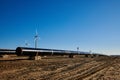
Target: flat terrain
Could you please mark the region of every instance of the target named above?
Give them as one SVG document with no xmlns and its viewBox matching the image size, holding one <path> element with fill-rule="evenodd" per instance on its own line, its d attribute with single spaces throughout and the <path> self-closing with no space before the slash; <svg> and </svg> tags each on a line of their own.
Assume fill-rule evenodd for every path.
<svg viewBox="0 0 120 80">
<path fill-rule="evenodd" d="M 74 58 L 70 58 L 62 56 L 55 56 L 53 57 L 47 57 L 43 58 L 39 61 L 29 60 L 20 60 L 4 61 L 0 60 L 0 80 L 120 80 L 120 58 L 118 57 L 94 57 L 96 58 L 82 57 L 78 56 Z"/>
</svg>

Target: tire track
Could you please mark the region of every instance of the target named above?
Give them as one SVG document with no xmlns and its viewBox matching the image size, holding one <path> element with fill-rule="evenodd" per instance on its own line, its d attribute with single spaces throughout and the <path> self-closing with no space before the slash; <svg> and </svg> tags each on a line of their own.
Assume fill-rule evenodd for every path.
<svg viewBox="0 0 120 80">
<path fill-rule="evenodd" d="M 105 63 L 99 65 L 89 69 L 85 71 L 81 74 L 75 74 L 77 75 L 70 77 L 72 78 L 65 79 L 68 80 L 73 80 L 74 79 L 75 80 L 82 79 L 82 80 L 87 77 L 91 76 L 96 73 L 108 67 L 114 63 L 111 61 L 115 59 L 111 59 L 109 60 L 107 59 Z"/>
<path fill-rule="evenodd" d="M 94 66 L 98 64 L 94 62 L 96 61 L 86 61 L 88 62 L 84 62 L 76 64 L 72 63 L 74 64 L 70 66 L 68 66 L 64 68 L 58 72 L 58 71 L 53 74 L 49 75 L 45 75 L 48 77 L 42 79 L 48 80 L 47 79 L 53 80 L 62 79 L 63 79 L 77 73 L 78 71 L 82 71 L 84 69 L 82 67 L 86 68 L 84 70 L 87 68 L 91 68 L 89 67 L 92 66 L 94 65 Z M 90 66 L 88 66 L 89 64 Z"/>
</svg>

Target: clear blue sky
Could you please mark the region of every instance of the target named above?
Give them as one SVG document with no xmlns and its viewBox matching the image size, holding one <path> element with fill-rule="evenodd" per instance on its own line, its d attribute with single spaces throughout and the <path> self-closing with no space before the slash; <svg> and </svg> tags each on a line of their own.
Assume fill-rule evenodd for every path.
<svg viewBox="0 0 120 80">
<path fill-rule="evenodd" d="M 65 49 L 70 50 L 76 50 L 76 47 L 80 46 L 79 47 L 81 51 L 87 51 L 92 50 L 93 52 L 97 52 L 105 54 L 119 54 L 120 56 L 120 0 L 0 0 L 0 48 L 9 48 L 14 49 L 18 46 L 25 46 L 25 39 L 30 45 L 30 47 L 34 47 L 34 39 L 36 28 L 38 31 L 38 35 L 39 33 L 40 38 L 38 42 L 38 47 L 45 48 Z"/>
</svg>

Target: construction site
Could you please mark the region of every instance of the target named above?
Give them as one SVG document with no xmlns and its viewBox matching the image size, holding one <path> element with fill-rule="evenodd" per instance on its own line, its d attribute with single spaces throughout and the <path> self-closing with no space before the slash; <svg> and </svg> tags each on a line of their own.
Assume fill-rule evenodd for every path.
<svg viewBox="0 0 120 80">
<path fill-rule="evenodd" d="M 13 50 L 1 50 L 1 54 L 5 54 L 0 57 L 0 80 L 119 80 L 120 78 L 120 57 L 118 56 L 110 56 L 98 54 L 90 54 L 83 52 L 85 53 L 78 53 L 74 51 L 69 52 L 71 51 L 58 50 L 44 49 L 28 48 L 18 47 L 15 51 Z M 38 57 L 39 57 L 41 58 L 38 59 Z M 37 59 L 34 58 L 36 58 L 37 56 Z"/>
</svg>

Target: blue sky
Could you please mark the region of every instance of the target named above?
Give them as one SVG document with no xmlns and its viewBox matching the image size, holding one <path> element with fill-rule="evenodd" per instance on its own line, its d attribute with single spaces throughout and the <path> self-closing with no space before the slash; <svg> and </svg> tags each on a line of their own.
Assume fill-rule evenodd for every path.
<svg viewBox="0 0 120 80">
<path fill-rule="evenodd" d="M 119 38 L 120 30 L 120 0 L 0 0 L 0 48 L 7 48 L 14 49 L 18 46 L 25 46 L 25 41 L 29 42 L 29 47 L 34 47 L 34 39 L 36 28 L 37 30 L 40 38 L 38 42 L 38 47 L 45 48 L 65 49 L 70 50 L 76 50 L 76 47 L 80 46 L 79 47 L 81 51 L 87 51 L 91 50 L 95 52 L 106 54 L 116 54 L 120 55 L 120 49 L 119 51 L 120 45 L 120 36 Z"/>
</svg>

